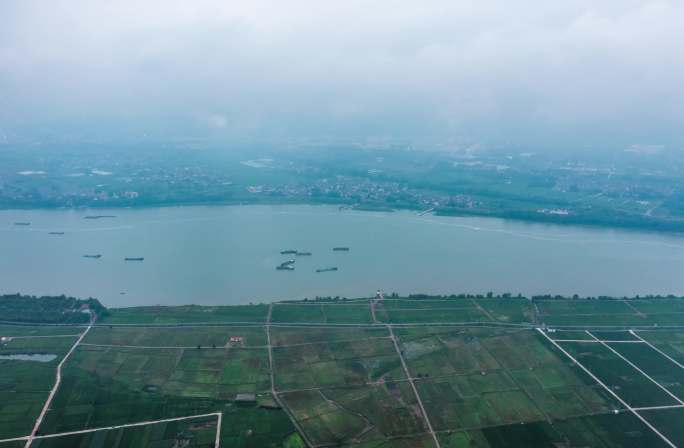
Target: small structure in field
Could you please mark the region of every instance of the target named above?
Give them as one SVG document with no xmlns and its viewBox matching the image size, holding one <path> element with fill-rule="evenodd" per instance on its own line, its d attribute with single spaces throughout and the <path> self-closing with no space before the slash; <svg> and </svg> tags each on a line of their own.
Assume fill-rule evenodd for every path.
<svg viewBox="0 0 684 448">
<path fill-rule="evenodd" d="M 235 402 L 239 404 L 244 404 L 248 405 L 255 404 L 256 402 L 256 395 L 253 393 L 238 393 L 235 398 Z"/>
<path fill-rule="evenodd" d="M 238 345 L 240 346 L 244 346 L 244 337 L 240 336 L 230 336 L 228 342 L 225 346 L 234 346 Z"/>
</svg>

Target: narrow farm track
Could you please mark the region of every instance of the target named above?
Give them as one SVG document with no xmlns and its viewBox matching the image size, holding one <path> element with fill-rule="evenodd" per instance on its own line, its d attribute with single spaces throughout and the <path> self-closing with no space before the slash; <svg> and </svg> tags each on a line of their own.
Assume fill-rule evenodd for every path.
<svg viewBox="0 0 684 448">
<path fill-rule="evenodd" d="M 271 304 L 268 311 L 268 315 L 265 327 L 266 332 L 268 353 L 269 365 L 269 374 L 271 386 L 271 393 L 275 401 L 288 416 L 290 420 L 308 447 L 313 447 L 314 445 L 309 439 L 307 435 L 287 406 L 285 406 L 276 389 L 275 380 L 275 375 L 273 357 L 273 347 L 271 341 L 270 328 L 270 324 L 272 313 L 273 304 Z"/>
<path fill-rule="evenodd" d="M 70 334 L 48 335 L 43 335 L 21 336 L 4 336 L 7 338 L 12 340 L 25 339 L 34 339 L 55 338 L 76 337 L 80 336 L 80 332 L 75 334 Z"/>
<path fill-rule="evenodd" d="M 40 426 L 59 387 L 61 382 L 61 372 L 63 366 L 70 356 L 85 337 L 92 327 L 92 314 L 91 317 L 91 323 L 80 336 L 58 365 L 56 372 L 56 381 L 34 425 L 33 429 L 26 442 L 25 448 L 29 448 L 35 438 Z"/>
<path fill-rule="evenodd" d="M 675 444 L 659 431 L 638 412 L 626 402 L 609 387 L 604 383 L 574 357 L 546 334 L 543 329 L 537 327 L 537 331 L 559 350 L 579 367 L 620 403 L 623 406 L 633 414 L 650 429 L 655 433 L 669 446 L 673 448 L 677 448 Z"/>
<path fill-rule="evenodd" d="M 635 331 L 631 330 L 628 332 L 634 336 L 644 343 L 646 344 L 652 349 L 670 361 L 676 365 L 680 368 L 684 369 L 684 365 L 683 365 L 647 341 L 640 336 L 635 332 Z"/>
<path fill-rule="evenodd" d="M 222 420 L 222 412 L 203 414 L 162 419 L 145 421 L 126 424 L 94 428 L 90 428 L 82 430 L 42 435 L 18 437 L 11 439 L 0 440 L 0 443 L 27 440 L 36 440 L 47 439 L 92 433 L 102 431 L 107 431 L 144 426 L 172 422 L 187 420 L 191 420 L 210 417 L 217 417 L 217 428 L 215 440 L 215 448 L 220 448 L 220 431 Z"/>
<path fill-rule="evenodd" d="M 406 377 L 413 391 L 429 432 L 431 435 L 437 448 L 441 448 L 439 440 L 432 426 L 419 394 L 402 353 L 395 335 L 391 326 L 387 325 L 388 330 L 399 358 Z"/>
<path fill-rule="evenodd" d="M 678 397 L 658 382 L 636 365 L 624 356 L 604 342 L 595 337 L 591 332 L 587 330 L 586 333 L 593 338 L 603 346 L 605 347 L 640 373 L 650 381 L 662 390 L 668 395 L 680 404 L 684 406 L 684 402 Z"/>
<path fill-rule="evenodd" d="M 662 363 L 673 368 L 678 367 L 684 369 L 684 364 L 674 359 L 658 348 L 661 343 L 656 341 L 657 347 L 645 339 L 640 335 L 653 334 L 666 331 L 684 330 L 684 325 L 623 325 L 627 320 L 622 319 L 614 320 L 587 320 L 586 322 L 595 321 L 599 323 L 612 322 L 620 322 L 620 325 L 548 325 L 537 326 L 531 323 L 520 320 L 514 314 L 510 319 L 517 323 L 479 321 L 475 322 L 448 321 L 436 322 L 420 322 L 420 317 L 425 317 L 431 319 L 441 319 L 458 318 L 459 314 L 428 314 L 416 317 L 410 313 L 403 317 L 408 322 L 398 323 L 383 322 L 384 318 L 379 315 L 383 313 L 382 300 L 372 299 L 366 302 L 362 302 L 343 304 L 330 304 L 335 306 L 342 307 L 351 305 L 362 306 L 366 308 L 363 319 L 359 319 L 362 323 L 351 323 L 357 321 L 357 314 L 352 318 L 346 318 L 346 313 L 336 319 L 350 323 L 273 322 L 273 313 L 275 306 L 283 305 L 278 303 L 269 305 L 265 321 L 261 312 L 258 322 L 216 322 L 181 324 L 103 324 L 92 322 L 87 326 L 81 325 L 63 326 L 70 328 L 59 332 L 64 334 L 52 335 L 24 336 L 17 336 L 12 339 L 55 338 L 73 337 L 77 340 L 58 364 L 55 376 L 55 383 L 36 421 L 30 434 L 9 439 L 0 440 L 0 444 L 6 442 L 26 442 L 25 448 L 30 448 L 33 441 L 37 440 L 138 426 L 212 416 L 216 416 L 218 421 L 214 447 L 218 448 L 221 436 L 222 412 L 140 422 L 122 425 L 88 429 L 78 431 L 50 434 L 39 434 L 42 423 L 44 433 L 46 426 L 44 419 L 52 420 L 55 410 L 49 409 L 61 387 L 63 394 L 66 383 L 62 384 L 62 369 L 68 360 L 75 362 L 76 358 L 80 359 L 80 353 L 85 351 L 85 347 L 92 347 L 150 350 L 162 350 L 166 349 L 187 350 L 196 348 L 191 339 L 179 338 L 184 334 L 172 330 L 197 329 L 197 332 L 187 332 L 195 335 L 202 332 L 201 328 L 233 328 L 240 327 L 253 329 L 245 333 L 258 332 L 259 334 L 255 341 L 258 345 L 243 348 L 248 349 L 261 350 L 262 361 L 268 355 L 268 371 L 270 383 L 270 391 L 273 399 L 287 416 L 302 438 L 305 445 L 311 448 L 321 448 L 334 445 L 328 444 L 326 439 L 319 436 L 301 411 L 297 411 L 296 416 L 294 410 L 299 409 L 288 393 L 308 391 L 318 391 L 323 395 L 325 390 L 339 387 L 337 382 L 333 386 L 319 387 L 306 387 L 308 382 L 301 384 L 304 388 L 296 389 L 283 389 L 284 381 L 275 377 L 277 367 L 279 376 L 283 367 L 280 362 L 275 366 L 275 358 L 281 359 L 286 353 L 282 351 L 290 347 L 302 347 L 311 346 L 312 351 L 318 351 L 317 345 L 354 342 L 356 341 L 383 342 L 383 347 L 387 346 L 382 339 L 391 339 L 406 378 L 398 379 L 397 382 L 408 382 L 414 394 L 416 401 L 411 407 L 414 418 L 419 420 L 421 416 L 425 423 L 415 435 L 422 435 L 426 444 L 430 444 L 428 437 L 432 437 L 435 446 L 441 448 L 441 443 L 447 443 L 448 436 L 440 441 L 439 437 L 445 434 L 449 434 L 460 429 L 443 429 L 452 426 L 437 422 L 439 414 L 435 412 L 434 403 L 439 402 L 431 397 L 426 403 L 437 426 L 437 431 L 432 425 L 417 387 L 421 387 L 421 392 L 427 400 L 428 391 L 422 389 L 424 383 L 420 379 L 412 377 L 409 371 L 409 366 L 414 369 L 414 358 L 410 356 L 406 359 L 402 347 L 406 348 L 412 339 L 396 329 L 423 329 L 430 334 L 432 329 L 436 335 L 443 334 L 451 335 L 458 333 L 470 333 L 470 329 L 483 329 L 482 333 L 488 333 L 491 328 L 495 333 L 508 334 L 522 332 L 527 336 L 538 333 L 554 347 L 547 345 L 547 349 L 554 353 L 556 348 L 597 383 L 591 386 L 602 388 L 621 405 L 611 404 L 609 411 L 600 412 L 595 414 L 630 413 L 637 417 L 640 422 L 634 422 L 640 427 L 642 422 L 648 429 L 642 428 L 641 432 L 650 438 L 657 436 L 668 446 L 682 445 L 660 422 L 655 420 L 656 414 L 647 411 L 684 409 L 684 401 L 669 391 L 670 385 L 663 386 L 636 365 L 638 358 L 632 356 L 628 348 L 639 348 L 632 346 L 626 346 L 622 344 L 638 344 L 647 346 L 654 351 L 653 355 L 667 358 Z M 673 398 L 677 404 L 668 404 L 660 406 L 648 406 L 661 403 L 643 403 L 641 407 L 630 406 L 620 395 L 627 397 L 624 393 L 612 388 L 613 384 L 609 380 L 604 383 L 579 361 L 585 362 L 582 357 L 576 358 L 564 348 L 563 343 L 592 344 L 600 344 L 617 356 Z M 109 328 L 115 332 L 119 329 L 124 338 L 115 335 L 104 339 L 94 337 L 106 333 L 90 329 L 102 329 Z M 439 311 L 456 311 L 457 308 L 438 307 L 408 308 L 407 311 L 420 311 L 424 310 Z M 488 318 L 493 320 L 495 317 L 482 307 L 474 299 L 470 301 L 475 305 L 478 311 Z M 143 332 L 147 337 L 141 339 L 129 338 L 128 333 L 125 329 L 131 329 L 131 333 L 138 333 L 142 329 L 150 329 Z M 167 346 L 143 345 L 129 345 L 125 342 L 135 343 L 139 341 L 145 343 L 172 343 Z M 319 334 L 324 335 L 328 334 L 325 330 L 329 330 L 332 335 L 333 340 L 319 340 Z M 559 330 L 558 337 L 567 330 L 567 339 L 555 339 L 554 330 Z M 124 344 L 101 344 L 85 342 L 90 341 L 97 342 L 98 340 L 104 342 L 120 341 Z M 398 438 L 406 437 L 387 433 L 385 442 Z M 366 382 L 359 385 L 372 386 L 383 384 L 379 382 Z M 567 316 L 593 316 L 595 314 L 572 313 Z M 374 336 L 381 332 L 381 328 L 387 330 L 388 335 L 382 336 Z M 510 388 L 510 392 L 524 388 L 517 383 L 515 388 Z M 601 331 L 614 330 L 614 334 L 605 333 L 602 337 Z M 548 422 L 553 424 L 552 419 L 542 411 Z M 282 371 L 283 379 L 292 371 Z M 296 338 L 289 340 L 289 333 L 295 334 Z M 188 345 L 171 345 L 177 341 Z M 217 344 L 217 349 L 225 349 L 229 348 Z M 437 375 L 430 380 L 441 379 L 442 375 Z M 285 317 L 286 313 L 276 313 L 276 320 L 279 315 Z M 649 351 L 644 346 L 638 353 Z M 70 356 L 79 348 L 78 356 Z M 145 352 L 139 352 L 136 356 L 146 356 Z M 322 304 L 315 304 L 311 303 L 306 306 L 322 306 Z M 205 332 L 211 334 L 224 332 L 224 331 Z M 83 331 L 77 334 L 65 334 L 76 331 Z M 361 434 L 365 434 L 369 430 L 367 426 Z M 500 315 L 499 309 L 495 308 L 495 314 Z M 474 335 L 479 334 L 478 330 L 472 330 Z M 325 441 L 321 444 L 315 442 L 320 439 Z M 529 401 L 534 401 L 534 397 L 528 396 Z M 283 344 L 274 346 L 273 341 Z M 265 330 L 265 341 L 261 329 Z M 670 399 L 662 403 L 673 403 Z M 303 430 L 303 426 L 307 428 L 308 434 Z M 566 316 L 565 314 L 557 314 L 554 316 Z M 636 362 L 630 362 L 629 358 L 633 358 Z M 445 401 L 442 406 L 450 406 Z M 579 339 L 588 336 L 592 339 Z M 595 415 L 591 413 L 576 415 Z M 461 307 L 466 310 L 473 307 Z M 297 316 L 293 316 L 291 320 L 296 320 Z M 571 321 L 581 323 L 584 320 Z M 91 352 L 100 352 L 91 348 Z M 27 427 L 21 433 L 26 434 Z M 626 315 L 618 312 L 617 316 Z M 329 309 L 331 315 L 335 310 Z M 376 310 L 377 304 L 382 307 Z M 451 374 L 442 377 L 450 378 Z M 309 337 L 314 333 L 317 337 Z M 388 347 L 390 356 L 392 349 Z M 586 365 L 594 369 L 588 362 Z M 649 367 L 644 368 L 651 373 Z M 628 322 L 638 322 L 633 319 Z M 277 382 L 282 386 L 277 388 Z M 507 388 L 501 392 L 508 392 Z M 603 336 L 611 339 L 602 339 Z M 654 433 L 649 435 L 649 430 Z M 407 334 L 413 334 L 406 330 Z M 620 354 L 618 350 L 626 354 Z M 330 400 L 324 396 L 324 400 Z M 474 318 L 480 317 L 475 314 Z M 369 323 L 368 317 L 372 319 Z"/>
</svg>

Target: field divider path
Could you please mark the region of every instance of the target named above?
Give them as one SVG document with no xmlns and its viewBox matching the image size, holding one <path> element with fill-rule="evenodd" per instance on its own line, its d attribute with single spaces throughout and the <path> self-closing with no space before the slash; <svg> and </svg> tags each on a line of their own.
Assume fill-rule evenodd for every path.
<svg viewBox="0 0 684 448">
<path fill-rule="evenodd" d="M 681 405 L 684 405 L 684 401 L 683 401 L 666 388 L 629 360 L 606 343 L 596 338 L 589 330 L 585 330 L 587 334 L 595 339 L 617 356 L 621 359 L 627 363 L 640 373 L 657 386 L 667 394 Z"/>
<path fill-rule="evenodd" d="M 57 366 L 55 383 L 35 423 L 31 433 L 28 438 L 24 448 L 29 448 L 31 445 L 34 438 L 36 438 L 36 434 L 60 385 L 61 381 L 61 371 L 63 366 L 70 356 L 85 337 L 91 328 L 95 318 L 91 312 L 91 319 L 90 324 L 80 336 Z"/>
<path fill-rule="evenodd" d="M 632 343 L 639 344 L 644 343 L 643 341 L 625 340 L 604 340 L 602 341 L 598 340 L 576 339 L 554 339 L 554 341 L 559 342 L 583 343 L 598 343 L 602 342 L 609 343 L 621 343 L 619 344 Z"/>
<path fill-rule="evenodd" d="M 379 290 L 378 290 L 375 298 L 373 298 L 369 301 L 369 305 L 373 324 L 380 324 L 382 323 L 377 320 L 376 310 L 378 303 L 385 300 L 384 294 Z M 388 316 L 389 318 L 389 313 Z"/>
<path fill-rule="evenodd" d="M 23 441 L 27 440 L 29 436 L 18 436 L 20 437 L 16 437 L 7 439 L 0 439 L 0 444 L 5 443 L 16 442 Z"/>
<path fill-rule="evenodd" d="M 369 300 L 369 305 L 372 322 L 373 324 L 377 324 L 380 322 L 377 320 L 376 311 L 376 306 L 377 304 L 375 300 L 371 300 L 370 302 Z"/>
<path fill-rule="evenodd" d="M 675 409 L 679 409 L 684 408 L 684 405 L 665 405 L 661 406 L 651 406 L 634 408 L 635 411 L 645 411 L 658 410 Z"/>
<path fill-rule="evenodd" d="M 632 413 L 650 429 L 655 433 L 669 446 L 673 448 L 677 448 L 677 446 L 658 430 L 632 407 L 603 382 L 586 367 L 581 363 L 559 344 L 547 335 L 542 328 L 537 328 L 537 331 L 552 344 L 579 367 L 588 375 L 601 386 L 622 405 Z"/>
<path fill-rule="evenodd" d="M 16 336 L 6 336 L 4 337 L 11 339 L 9 340 L 24 339 L 30 339 L 53 338 L 75 337 L 79 337 L 81 333 L 75 333 L 77 334 L 69 334 L 47 335 L 38 335 Z"/>
<path fill-rule="evenodd" d="M 469 299 L 474 306 L 475 306 L 478 311 L 484 315 L 492 322 L 497 322 L 496 318 L 483 307 L 482 307 L 480 303 L 478 302 L 473 298 Z"/>
<path fill-rule="evenodd" d="M 196 322 L 183 324 L 177 323 L 169 323 L 163 324 L 150 322 L 133 324 L 119 323 L 93 324 L 94 328 L 157 328 L 170 329 L 240 327 L 264 327 L 264 322 L 246 321 L 221 321 L 217 322 Z M 534 330 L 538 327 L 530 322 L 519 323 L 501 322 L 466 321 L 434 321 L 432 322 L 396 322 L 390 323 L 397 328 L 448 327 L 510 328 L 518 328 Z M 271 327 L 304 328 L 380 328 L 385 327 L 386 323 L 336 323 L 278 322 L 271 322 Z M 569 331 L 583 331 L 587 329 L 605 331 L 654 331 L 653 325 L 553 325 L 553 329 Z M 658 331 L 684 331 L 684 325 L 662 325 L 658 327 Z M 35 326 L 48 327 L 54 327 L 54 324 L 44 324 L 36 323 Z M 458 308 L 451 307 L 444 310 L 467 309 L 462 307 Z M 416 310 L 414 307 L 404 311 Z M 590 313 L 585 316 L 594 316 Z"/>
<path fill-rule="evenodd" d="M 138 345 L 116 344 L 81 343 L 80 347 L 92 347 L 109 348 L 132 349 L 165 350 L 186 350 L 195 349 L 197 345 L 187 346 L 160 346 Z M 317 345 L 327 344 L 332 342 L 324 341 L 313 341 L 311 342 L 306 342 L 271 346 L 277 348 L 284 348 Z M 342 339 L 333 341 L 332 343 L 344 343 L 371 340 L 390 339 L 390 336 L 378 336 L 374 337 L 349 339 Z M 239 348 L 245 350 L 256 349 L 267 349 L 269 345 L 254 345 Z M 218 345 L 215 347 L 211 347 L 211 350 L 235 350 L 235 347 Z"/>
<path fill-rule="evenodd" d="M 217 412 L 215 413 L 203 414 L 146 421 L 105 427 L 91 428 L 80 430 L 34 436 L 33 439 L 38 440 L 55 438 L 110 430 L 114 430 L 158 424 L 178 421 L 199 419 L 213 416 L 217 417 L 217 431 L 215 441 L 215 448 L 219 448 L 220 444 L 220 432 L 222 417 L 222 412 Z M 4 440 L 0 440 L 0 443 L 4 442 L 26 440 L 31 436 L 25 436 L 17 438 Z"/>
<path fill-rule="evenodd" d="M 293 424 L 308 447 L 313 447 L 314 445 L 309 439 L 307 435 L 295 417 L 286 406 L 278 394 L 275 384 L 275 375 L 273 357 L 273 349 L 270 332 L 273 303 L 269 304 L 269 305 L 265 328 L 267 340 L 267 346 L 269 365 L 269 374 L 271 386 L 271 393 L 274 399 L 280 407 L 286 413 Z"/>
<path fill-rule="evenodd" d="M 634 330 L 630 330 L 629 332 L 635 337 L 666 358 L 682 369 L 684 369 L 684 365 L 683 365 L 665 353 L 637 334 Z"/>
<path fill-rule="evenodd" d="M 215 441 L 215 448 L 219 448 L 220 446 L 221 427 L 222 425 L 222 417 L 223 413 L 219 412 L 218 414 L 217 412 L 218 417 L 216 434 Z"/>
<path fill-rule="evenodd" d="M 437 448 L 441 448 L 441 445 L 437 436 L 432 426 L 419 394 L 404 358 L 399 345 L 397 338 L 394 333 L 391 325 L 387 324 L 386 326 L 389 332 L 403 369 L 409 383 L 412 388 L 418 404 L 422 413 L 429 431 L 434 441 Z"/>
<path fill-rule="evenodd" d="M 188 346 L 152 346 L 132 345 L 110 344 L 81 343 L 80 346 L 85 347 L 117 348 L 126 349 L 173 350 L 185 350 L 196 349 L 198 345 Z M 218 346 L 208 348 L 212 350 L 234 350 L 236 347 L 216 345 Z M 240 349 L 264 349 L 268 347 L 265 345 L 259 345 L 257 346 L 252 346 L 240 347 Z M 205 346 L 200 346 L 204 348 Z"/>
<path fill-rule="evenodd" d="M 648 318 L 648 315 L 639 310 L 630 303 L 629 304 L 629 300 L 622 300 L 623 303 L 634 312 L 634 314 L 641 318 L 645 319 Z"/>
<path fill-rule="evenodd" d="M 346 343 L 364 341 L 373 340 L 390 339 L 390 336 L 371 336 L 369 337 L 359 338 L 339 339 L 332 341 L 319 341 L 305 342 L 289 344 L 277 345 L 273 345 L 273 347 L 278 348 L 283 348 L 298 347 L 316 345 L 330 344 L 341 343 Z"/>
</svg>

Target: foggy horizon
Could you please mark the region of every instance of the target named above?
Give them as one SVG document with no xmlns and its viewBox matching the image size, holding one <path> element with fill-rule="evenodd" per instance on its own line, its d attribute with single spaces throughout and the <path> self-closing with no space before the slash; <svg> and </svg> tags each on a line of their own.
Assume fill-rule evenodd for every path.
<svg viewBox="0 0 684 448">
<path fill-rule="evenodd" d="M 205 0 L 0 0 L 0 445 L 5 448 L 255 448 L 373 448 L 684 447 L 684 55 L 684 0 L 427 0 L 423 1 Z"/>
<path fill-rule="evenodd" d="M 191 2 L 53 2 L 21 1 L 0 4 L 3 26 L 0 32 L 0 143 L 96 140 L 110 142 L 198 139 L 225 142 L 380 142 L 461 147 L 482 146 L 569 150 L 573 148 L 647 148 L 682 149 L 683 90 L 684 60 L 678 47 L 683 40 L 684 7 L 675 1 L 573 1 L 560 4 L 521 2 L 514 9 L 507 1 L 465 2 L 434 1 L 408 5 L 389 1 L 330 3 L 301 1 L 293 3 L 258 1 L 241 4 L 207 1 Z"/>
</svg>

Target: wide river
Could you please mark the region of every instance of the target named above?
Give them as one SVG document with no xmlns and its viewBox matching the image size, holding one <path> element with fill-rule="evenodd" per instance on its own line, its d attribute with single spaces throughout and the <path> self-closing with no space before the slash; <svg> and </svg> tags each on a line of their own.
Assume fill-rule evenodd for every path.
<svg viewBox="0 0 684 448">
<path fill-rule="evenodd" d="M 617 230 L 535 224 L 486 218 L 422 217 L 412 212 L 358 212 L 323 206 L 196 206 L 190 207 L 77 211 L 14 210 L 0 211 L 0 292 L 98 297 L 107 307 L 152 304 L 237 304 L 326 295 L 348 297 L 371 296 L 378 288 L 387 292 L 412 293 L 506 292 L 527 294 L 604 295 L 684 294 L 684 237 Z M 275 266 L 290 258 L 296 259 L 294 271 L 276 271 Z M 311 257 L 279 254 L 287 248 L 313 252 Z M 117 215 L 113 218 L 83 219 L 88 214 Z M 316 268 L 339 267 L 337 272 L 316 273 Z M 333 252 L 334 246 L 349 246 L 350 252 Z M 124 257 L 145 257 L 143 262 L 124 261 Z M 102 254 L 100 259 L 83 258 L 83 254 Z"/>
</svg>

